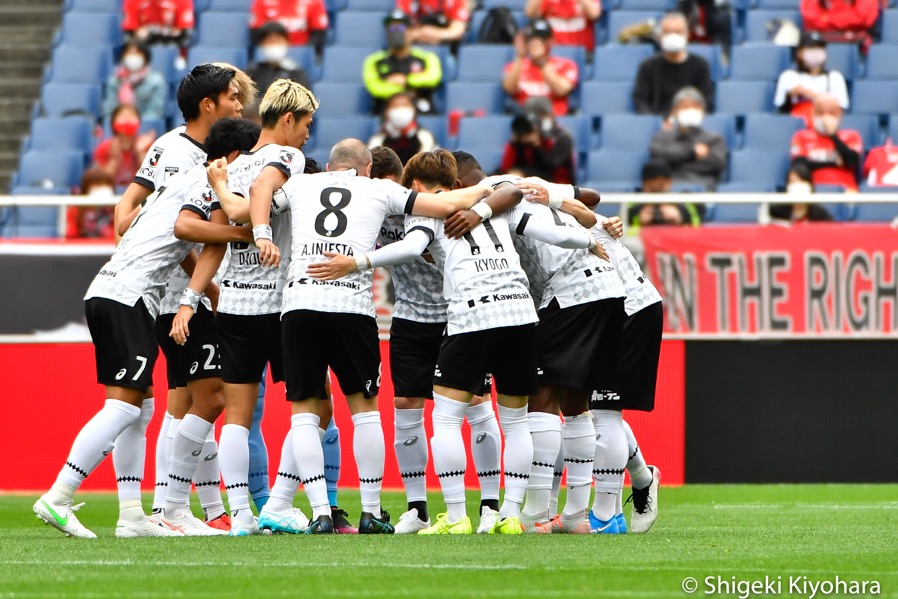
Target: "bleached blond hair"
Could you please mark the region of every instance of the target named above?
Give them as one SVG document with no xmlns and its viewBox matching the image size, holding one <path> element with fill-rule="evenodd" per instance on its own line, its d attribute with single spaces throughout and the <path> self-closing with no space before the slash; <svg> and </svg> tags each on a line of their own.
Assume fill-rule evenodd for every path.
<svg viewBox="0 0 898 599">
<path fill-rule="evenodd" d="M 281 116 L 289 112 L 302 116 L 314 113 L 319 108 L 319 102 L 308 89 L 298 82 L 288 79 L 278 79 L 273 82 L 266 92 L 259 106 L 259 111 L 263 127 L 273 127 Z"/>
<path fill-rule="evenodd" d="M 244 72 L 240 69 L 230 64 L 221 62 L 210 63 L 218 67 L 234 71 L 235 75 L 232 80 L 232 83 L 238 91 L 238 100 L 245 111 L 251 108 L 255 105 L 258 93 L 258 89 L 254 81 Z"/>
</svg>

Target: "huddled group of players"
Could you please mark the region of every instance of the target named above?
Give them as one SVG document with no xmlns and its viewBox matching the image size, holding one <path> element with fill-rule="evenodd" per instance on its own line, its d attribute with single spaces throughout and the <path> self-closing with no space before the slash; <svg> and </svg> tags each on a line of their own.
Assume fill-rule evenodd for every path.
<svg viewBox="0 0 898 599">
<path fill-rule="evenodd" d="M 98 381 L 106 387 L 106 405 L 82 428 L 54 485 L 33 505 L 36 516 L 69 536 L 95 538 L 76 518 L 73 498 L 82 481 L 112 452 L 120 499 L 116 537 L 244 535 L 263 533 L 468 534 L 474 531 L 465 503 L 466 452 L 461 429 L 466 418 L 482 497 L 477 533 L 624 533 L 622 490 L 625 468 L 631 474 L 633 510 L 629 530 L 646 533 L 657 518 L 658 469 L 645 463 L 621 409 L 652 410 L 662 328 L 661 298 L 622 243 L 620 220 L 597 217 L 598 192 L 531 178 L 485 175 L 473 155 L 442 150 L 417 154 L 403 167 L 395 153 L 348 138 L 332 147 L 325 171 L 301 154 L 318 102 L 304 86 L 284 78 L 273 83 L 260 103 L 261 127 L 241 117 L 242 109 L 255 101 L 255 85 L 240 69 L 218 63 L 197 66 L 180 83 L 176 99 L 187 123 L 158 139 L 116 209 L 118 246 L 85 295 L 86 316 L 95 348 Z M 394 390 L 395 452 L 409 507 L 394 524 L 380 502 L 386 450 L 377 397 L 381 381 L 380 349 L 372 294 L 373 268 L 390 267 L 396 298 L 390 337 L 390 362 Z M 339 432 L 333 423 L 329 371 L 336 377 L 352 415 L 362 512 L 356 529 L 336 502 L 340 457 Z M 284 381 L 293 414 L 273 486 L 269 490 L 267 452 L 259 428 L 266 367 L 275 382 Z M 153 415 L 152 371 L 160 346 L 168 362 L 168 405 L 156 449 L 157 490 L 151 515 L 145 515 L 140 496 L 146 452 L 146 429 Z M 424 478 L 429 458 L 423 407 L 433 399 L 431 448 L 447 511 L 430 519 Z M 311 519 L 292 504 L 301 484 L 312 507 Z M 188 503 L 194 483 L 206 517 L 195 518 Z M 566 469 L 568 490 L 565 506 L 558 514 L 559 483 Z M 224 412 L 224 427 L 216 444 L 213 423 Z M 223 478 L 231 514 L 226 513 L 219 488 Z"/>
</svg>

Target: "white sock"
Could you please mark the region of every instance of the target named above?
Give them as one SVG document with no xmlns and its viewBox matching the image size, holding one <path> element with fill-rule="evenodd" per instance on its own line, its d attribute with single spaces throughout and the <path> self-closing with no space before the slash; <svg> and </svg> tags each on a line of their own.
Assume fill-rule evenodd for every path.
<svg viewBox="0 0 898 599">
<path fill-rule="evenodd" d="M 168 466 L 170 466 L 172 453 L 172 446 L 178 430 L 181 424 L 182 419 L 172 417 L 167 434 L 165 444 L 165 458 L 167 466 L 165 474 L 166 478 L 166 488 L 168 483 Z M 163 508 L 164 506 L 164 499 L 163 501 Z"/>
<path fill-rule="evenodd" d="M 528 416 L 528 423 L 533 445 L 533 457 L 526 494 L 526 502 L 523 512 L 530 517 L 545 518 L 548 514 L 551 491 L 557 459 L 561 449 L 562 425 L 560 416 L 541 412 L 530 412 Z"/>
<path fill-rule="evenodd" d="M 293 508 L 293 501 L 301 479 L 294 455 L 292 437 L 293 437 L 292 429 L 287 432 L 284 440 L 277 475 L 268 501 L 266 507 L 277 512 Z"/>
<path fill-rule="evenodd" d="M 644 457 L 638 445 L 634 434 L 629 424 L 624 419 L 623 426 L 627 437 L 628 453 L 627 470 L 631 480 L 632 488 L 641 489 L 648 487 L 653 482 L 653 474 L 647 467 Z"/>
<path fill-rule="evenodd" d="M 116 439 L 112 454 L 117 484 L 121 516 L 134 520 L 140 520 L 144 515 L 141 503 L 141 484 L 143 479 L 146 453 L 146 429 L 153 416 L 154 406 L 154 398 L 146 398 L 142 403 L 138 420 L 126 428 Z"/>
<path fill-rule="evenodd" d="M 446 504 L 449 521 L 454 522 L 466 516 L 464 479 L 466 464 L 466 454 L 461 429 L 467 407 L 467 403 L 455 401 L 434 392 L 433 429 L 433 436 L 431 440 L 431 450 L 433 455 L 434 467 L 440 482 Z"/>
<path fill-rule="evenodd" d="M 59 500 L 70 500 L 83 481 L 103 460 L 113 449 L 115 439 L 128 427 L 138 421 L 141 412 L 140 408 L 115 399 L 107 399 L 103 408 L 86 423 L 74 440 L 67 459 L 52 488 L 60 496 Z"/>
<path fill-rule="evenodd" d="M 225 483 L 232 519 L 238 519 L 244 524 L 252 524 L 252 513 L 250 508 L 248 476 L 249 468 L 249 429 L 237 424 L 225 424 L 222 429 L 220 446 L 221 460 L 221 473 Z"/>
<path fill-rule="evenodd" d="M 505 446 L 503 459 L 505 480 L 505 493 L 500 509 L 500 518 L 519 516 L 521 507 L 528 484 L 530 470 L 533 459 L 533 443 L 528 422 L 527 407 L 511 408 L 500 405 L 498 407 L 500 425 L 505 438 Z"/>
<path fill-rule="evenodd" d="M 313 511 L 313 520 L 322 515 L 330 516 L 330 508 L 328 500 L 324 469 L 324 459 L 318 430 L 320 419 L 317 414 L 308 413 L 292 414 L 291 421 L 292 439 L 294 458 L 299 470 L 305 490 Z"/>
<path fill-rule="evenodd" d="M 564 463 L 565 452 L 564 439 L 562 435 L 562 440 L 561 449 L 557 457 L 553 475 L 553 479 L 549 502 L 549 519 L 554 518 L 558 513 L 558 503 L 561 483 L 565 468 L 565 461 Z M 591 477 L 590 482 L 591 485 Z"/>
<path fill-rule="evenodd" d="M 620 490 L 627 459 L 627 450 L 626 435 L 623 428 L 621 412 L 612 410 L 590 410 L 595 419 L 596 441 L 593 470 L 593 476 L 595 487 L 595 495 L 592 508 L 594 515 L 601 520 L 608 521 L 616 514 L 616 500 Z"/>
<path fill-rule="evenodd" d="M 471 451 L 480 486 L 481 496 L 481 501 L 492 500 L 498 502 L 501 479 L 501 435 L 491 400 L 475 406 L 469 406 L 466 411 L 466 417 L 471 428 Z"/>
<path fill-rule="evenodd" d="M 169 469 L 169 481 L 165 507 L 165 516 L 169 518 L 174 517 L 179 510 L 184 510 L 189 497 L 191 483 L 202 453 L 204 445 L 213 424 L 193 414 L 188 414 L 181 422 L 172 444 L 172 452 Z"/>
<path fill-rule="evenodd" d="M 168 431 L 173 418 L 171 414 L 166 411 L 164 415 L 158 437 L 157 438 L 155 452 L 155 466 L 156 478 L 154 490 L 153 510 L 162 509 L 164 505 L 168 477 L 168 461 L 165 450 Z"/>
<path fill-rule="evenodd" d="M 408 502 L 427 500 L 426 489 L 426 471 L 428 460 L 428 449 L 423 415 L 424 409 L 394 409 L 394 450 L 398 466 L 406 492 Z"/>
<path fill-rule="evenodd" d="M 591 413 L 586 412 L 573 417 L 566 417 L 563 426 L 563 437 L 564 459 L 567 470 L 567 496 L 563 514 L 572 516 L 588 508 L 592 482 L 592 474 L 596 444 L 596 432 Z"/>
<path fill-rule="evenodd" d="M 204 444 L 200 459 L 194 474 L 194 483 L 197 491 L 197 495 L 204 512 L 206 521 L 212 520 L 225 513 L 221 492 L 221 472 L 219 456 L 219 446 L 215 439 L 215 432 L 214 427 L 210 429 Z"/>
<path fill-rule="evenodd" d="M 359 474 L 362 510 L 373 514 L 376 519 L 381 517 L 380 497 L 383 479 L 385 456 L 385 442 L 379 411 L 357 413 L 352 416 L 354 428 L 353 450 Z"/>
</svg>

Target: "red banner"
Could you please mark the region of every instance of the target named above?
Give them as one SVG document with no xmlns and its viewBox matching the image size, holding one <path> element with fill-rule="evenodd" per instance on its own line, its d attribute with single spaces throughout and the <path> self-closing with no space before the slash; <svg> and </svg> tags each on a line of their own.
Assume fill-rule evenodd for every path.
<svg viewBox="0 0 898 599">
<path fill-rule="evenodd" d="M 881 337 L 898 333 L 898 232 L 887 225 L 838 223 L 785 227 L 776 226 L 647 227 L 641 231 L 648 271 L 665 300 L 665 331 L 674 334 L 720 336 L 739 335 L 776 336 Z"/>
</svg>

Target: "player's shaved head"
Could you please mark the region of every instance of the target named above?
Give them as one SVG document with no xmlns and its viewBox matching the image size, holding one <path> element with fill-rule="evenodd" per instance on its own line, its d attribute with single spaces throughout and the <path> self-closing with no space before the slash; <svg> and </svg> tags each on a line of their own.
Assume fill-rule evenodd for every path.
<svg viewBox="0 0 898 599">
<path fill-rule="evenodd" d="M 430 152 L 420 152 L 414 155 L 407 163 L 403 171 L 401 183 L 404 187 L 411 188 L 413 181 L 417 180 L 427 188 L 432 189 L 438 188 L 453 189 L 458 178 L 457 161 L 451 152 L 441 149 Z"/>
<path fill-rule="evenodd" d="M 480 164 L 473 155 L 464 151 L 456 151 L 452 153 L 456 161 L 458 174 L 458 178 L 463 187 L 469 187 L 475 185 L 486 177 Z"/>
<path fill-rule="evenodd" d="M 398 182 L 402 179 L 403 167 L 402 163 L 396 152 L 390 148 L 383 146 L 379 146 L 370 149 L 372 160 L 371 178 L 390 179 Z"/>
<path fill-rule="evenodd" d="M 355 169 L 359 175 L 366 175 L 368 167 L 372 162 L 372 156 L 370 151 L 366 145 L 360 140 L 352 138 L 347 138 L 334 145 L 330 153 L 327 166 L 328 170 Z"/>
<path fill-rule="evenodd" d="M 247 119 L 237 118 L 225 118 L 217 121 L 210 129 L 209 134 L 204 143 L 210 161 L 220 158 L 226 157 L 234 151 L 246 152 L 252 149 L 258 141 L 261 129 L 259 125 Z"/>
<path fill-rule="evenodd" d="M 258 89 L 254 81 L 244 72 L 231 64 L 219 62 L 212 63 L 210 64 L 224 69 L 233 71 L 235 73 L 230 83 L 237 89 L 237 98 L 244 109 L 252 108 L 255 104 L 257 97 Z"/>
</svg>

